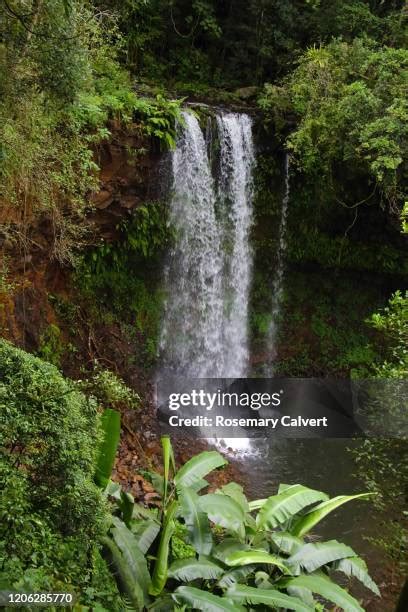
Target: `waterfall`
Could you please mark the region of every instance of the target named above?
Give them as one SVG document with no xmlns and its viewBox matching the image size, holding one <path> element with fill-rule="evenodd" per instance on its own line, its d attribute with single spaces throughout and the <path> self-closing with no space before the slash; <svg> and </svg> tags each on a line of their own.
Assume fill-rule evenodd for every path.
<svg viewBox="0 0 408 612">
<path fill-rule="evenodd" d="M 220 146 L 220 164 L 219 197 L 222 204 L 221 208 L 226 212 L 224 232 L 224 268 L 225 272 L 224 293 L 224 308 L 226 312 L 224 319 L 224 360 L 223 375 L 227 377 L 244 377 L 248 369 L 248 335 L 247 330 L 248 308 L 251 274 L 251 254 L 249 242 L 249 235 L 252 219 L 252 170 L 254 158 L 251 123 L 250 119 L 247 115 L 225 114 L 217 116 L 217 123 Z"/>
<path fill-rule="evenodd" d="M 165 290 L 167 295 L 161 337 L 161 344 L 164 366 L 178 373 L 194 377 L 205 377 L 216 376 L 222 365 L 222 324 L 223 314 L 222 291 L 222 257 L 219 230 L 215 212 L 215 185 L 210 171 L 205 140 L 196 117 L 191 113 L 183 112 L 184 127 L 180 127 L 175 150 L 172 154 L 172 175 L 173 181 L 169 215 L 170 225 L 174 232 L 174 245 L 170 253 L 165 271 Z"/>
<path fill-rule="evenodd" d="M 274 370 L 273 363 L 277 355 L 276 341 L 278 329 L 278 323 L 281 307 L 283 292 L 284 269 L 286 246 L 286 229 L 287 223 L 288 207 L 290 196 L 290 157 L 286 152 L 284 164 L 284 188 L 282 202 L 280 226 L 279 227 L 279 239 L 277 255 L 277 262 L 274 279 L 272 285 L 272 296 L 271 319 L 268 332 L 268 344 L 270 357 L 270 361 L 267 374 L 272 377 Z"/>
<path fill-rule="evenodd" d="M 195 114 L 185 111 L 183 115 L 183 125 L 179 127 L 176 147 L 172 154 L 172 188 L 170 204 L 169 221 L 174 233 L 174 244 L 169 254 L 164 276 L 166 297 L 160 344 L 163 368 L 191 377 L 241 377 L 247 374 L 249 356 L 247 323 L 251 268 L 251 251 L 249 245 L 249 232 L 251 224 L 252 172 L 254 157 L 250 118 L 245 115 L 226 113 L 217 116 L 217 136 L 212 135 L 211 125 L 206 136 L 219 139 L 219 167 L 216 179 L 212 176 L 206 141 Z"/>
</svg>

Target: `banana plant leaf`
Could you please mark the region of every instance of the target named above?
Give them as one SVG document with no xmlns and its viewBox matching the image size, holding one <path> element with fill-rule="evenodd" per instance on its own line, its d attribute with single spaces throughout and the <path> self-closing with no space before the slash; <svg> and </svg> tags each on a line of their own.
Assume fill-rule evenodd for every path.
<svg viewBox="0 0 408 612">
<path fill-rule="evenodd" d="M 134 579 L 131 569 L 118 547 L 112 539 L 108 537 L 104 537 L 102 540 L 105 552 L 108 551 L 111 563 L 122 588 L 137 611 L 142 611 L 148 602 L 146 599 L 142 588 L 138 581 Z"/>
<path fill-rule="evenodd" d="M 105 489 L 109 483 L 113 467 L 120 438 L 121 420 L 120 413 L 111 409 L 106 409 L 101 416 L 101 426 L 103 434 L 102 440 L 99 447 L 98 457 L 96 462 L 95 479 L 96 484 L 102 488 Z"/>
<path fill-rule="evenodd" d="M 260 510 L 257 519 L 258 528 L 270 527 L 274 528 L 287 521 L 303 509 L 312 504 L 328 499 L 327 495 L 321 492 L 297 484 L 289 486 L 275 496 L 270 497 Z"/>
<path fill-rule="evenodd" d="M 353 597 L 344 589 L 330 580 L 330 579 L 322 574 L 313 574 L 311 575 L 302 575 L 297 577 L 287 578 L 280 580 L 278 586 L 279 588 L 298 587 L 307 589 L 312 592 L 321 596 L 325 599 L 334 603 L 346 612 L 364 612 L 358 601 Z"/>
<path fill-rule="evenodd" d="M 157 596 L 162 592 L 167 580 L 168 572 L 168 561 L 170 540 L 174 530 L 174 519 L 179 507 L 178 502 L 173 501 L 168 508 L 164 522 L 164 525 L 162 530 L 158 552 L 154 568 L 151 585 L 149 591 L 151 595 Z"/>
<path fill-rule="evenodd" d="M 213 470 L 223 466 L 228 463 L 222 455 L 216 451 L 205 451 L 193 457 L 183 465 L 175 475 L 173 480 L 178 488 L 191 486 L 198 481 L 202 480 L 205 476 Z"/>
<path fill-rule="evenodd" d="M 364 560 L 357 556 L 343 559 L 332 564 L 332 569 L 342 572 L 348 576 L 357 578 L 363 585 L 378 596 L 381 596 L 379 589 L 376 583 L 373 581 L 368 572 L 367 566 Z"/>
<path fill-rule="evenodd" d="M 318 523 L 330 513 L 345 503 L 358 499 L 367 499 L 373 494 L 369 493 L 361 493 L 363 494 L 349 495 L 341 495 L 323 502 L 318 505 L 305 515 L 296 520 L 291 529 L 292 534 L 298 537 L 302 537 L 306 534 Z"/>
<path fill-rule="evenodd" d="M 265 605 L 272 608 L 282 608 L 286 610 L 293 610 L 296 612 L 313 612 L 314 608 L 306 604 L 299 599 L 280 592 L 274 589 L 266 589 L 250 587 L 245 585 L 236 584 L 227 589 L 226 596 L 241 603 L 246 603 L 250 605 Z"/>
<path fill-rule="evenodd" d="M 208 518 L 215 524 L 220 526 L 239 535 L 243 539 L 245 535 L 245 528 L 244 524 L 245 518 L 245 514 L 240 505 L 234 500 L 226 495 L 213 493 L 215 494 L 207 494 L 199 497 L 199 509 L 207 514 Z"/>
<path fill-rule="evenodd" d="M 290 555 L 294 554 L 303 547 L 304 543 L 302 539 L 298 538 L 287 532 L 280 532 L 279 531 L 271 533 L 271 540 L 274 545 L 278 550 Z"/>
<path fill-rule="evenodd" d="M 179 513 L 184 519 L 188 532 L 190 541 L 197 552 L 201 555 L 209 555 L 213 544 L 212 535 L 208 518 L 206 514 L 199 509 L 199 497 L 193 489 L 188 487 L 180 489 L 180 508 Z"/>
<path fill-rule="evenodd" d="M 310 573 L 323 566 L 335 561 L 349 557 L 355 557 L 355 553 L 350 547 L 335 540 L 325 542 L 307 543 L 299 549 L 296 553 L 286 560 L 287 564 L 291 569 L 293 574 L 300 574 L 302 570 Z"/>
<path fill-rule="evenodd" d="M 289 567 L 286 564 L 286 560 L 262 550 L 253 550 L 251 549 L 246 551 L 239 551 L 233 552 L 225 558 L 225 563 L 230 566 L 241 566 L 251 564 L 258 564 L 258 563 L 275 565 L 285 573 L 290 573 Z"/>
<path fill-rule="evenodd" d="M 210 559 L 202 556 L 200 559 L 193 558 L 180 559 L 172 563 L 168 572 L 168 576 L 184 582 L 190 582 L 196 579 L 214 580 L 219 578 L 224 572 L 224 570 L 222 566 Z"/>
<path fill-rule="evenodd" d="M 138 547 L 136 539 L 134 535 L 119 518 L 113 517 L 112 521 L 114 526 L 111 531 L 115 543 L 121 552 L 133 579 L 133 581 L 139 585 L 143 593 L 144 601 L 148 602 L 148 592 L 151 582 L 146 559 L 143 553 Z"/>
<path fill-rule="evenodd" d="M 186 604 L 189 608 L 201 610 L 204 612 L 244 612 L 246 609 L 223 597 L 220 597 L 209 592 L 193 587 L 181 586 L 176 589 L 172 596 L 175 602 L 179 604 Z"/>
</svg>

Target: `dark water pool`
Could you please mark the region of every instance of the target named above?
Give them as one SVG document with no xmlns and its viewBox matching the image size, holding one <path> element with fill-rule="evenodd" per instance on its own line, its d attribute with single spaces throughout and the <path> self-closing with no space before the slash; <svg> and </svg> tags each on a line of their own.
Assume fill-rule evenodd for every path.
<svg viewBox="0 0 408 612">
<path fill-rule="evenodd" d="M 328 440 L 316 439 L 270 439 L 266 440 L 252 440 L 243 444 L 243 448 L 230 454 L 238 463 L 244 476 L 246 493 L 249 499 L 268 497 L 276 492 L 279 483 L 294 484 L 299 483 L 326 492 L 331 496 L 364 492 L 364 486 L 354 474 L 356 469 L 352 453 L 348 449 L 357 446 L 361 442 L 348 439 L 332 439 Z M 378 525 L 370 502 L 365 500 L 356 500 L 343 505 L 316 526 L 315 531 L 322 539 L 336 539 L 353 547 L 356 553 L 363 555 L 367 562 L 376 564 L 380 562 L 381 553 L 365 538 L 375 535 Z M 235 446 L 240 440 L 233 440 Z"/>
</svg>

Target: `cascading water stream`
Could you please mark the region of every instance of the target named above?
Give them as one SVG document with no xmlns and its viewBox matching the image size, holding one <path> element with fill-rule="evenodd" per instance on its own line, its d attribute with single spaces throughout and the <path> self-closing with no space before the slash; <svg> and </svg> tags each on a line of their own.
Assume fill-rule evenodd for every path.
<svg viewBox="0 0 408 612">
<path fill-rule="evenodd" d="M 279 229 L 279 239 L 275 274 L 272 285 L 272 296 L 271 319 L 268 331 L 267 343 L 269 350 L 269 362 L 266 373 L 269 377 L 274 375 L 274 367 L 273 363 L 276 357 L 277 352 L 276 343 L 278 328 L 278 324 L 283 294 L 283 286 L 285 265 L 286 241 L 286 228 L 287 224 L 288 208 L 290 197 L 290 157 L 286 152 L 284 166 L 284 191 L 282 200 L 281 217 Z"/>
<path fill-rule="evenodd" d="M 222 281 L 222 257 L 219 230 L 215 212 L 215 187 L 209 166 L 205 141 L 197 119 L 192 113 L 183 112 L 184 127 L 179 129 L 176 148 L 172 155 L 172 195 L 170 205 L 170 224 L 175 234 L 174 245 L 170 253 L 165 271 L 165 288 L 167 296 L 161 334 L 161 347 L 164 368 L 183 375 L 193 377 L 212 377 L 221 371 L 223 359 L 222 332 L 223 308 Z"/>
<path fill-rule="evenodd" d="M 252 218 L 252 169 L 254 157 L 250 117 L 228 112 L 217 116 L 219 146 L 219 173 L 218 188 L 212 176 L 205 139 L 197 119 L 192 113 L 183 112 L 184 127 L 180 127 L 176 148 L 172 155 L 172 195 L 170 205 L 170 222 L 175 234 L 174 246 L 170 252 L 165 272 L 166 303 L 161 336 L 162 366 L 178 374 L 193 377 L 245 377 L 248 367 L 248 303 L 251 275 L 251 251 L 249 245 L 249 234 Z"/>
<path fill-rule="evenodd" d="M 183 125 L 179 129 L 176 148 L 172 155 L 172 190 L 170 204 L 170 221 L 175 237 L 165 271 L 165 291 L 167 296 L 161 334 L 162 373 L 167 372 L 192 378 L 237 378 L 247 376 L 249 358 L 248 335 L 248 308 L 252 263 L 249 235 L 252 219 L 252 171 L 254 160 L 251 121 L 248 116 L 234 113 L 217 114 L 215 135 L 211 121 L 207 122 L 205 139 L 195 114 L 183 111 Z M 223 447 L 247 452 L 251 446 L 243 430 L 242 437 L 232 440 L 218 439 L 215 431 L 212 442 Z M 213 143 L 216 138 L 219 146 L 213 160 Z M 211 172 L 212 165 L 217 166 L 214 179 Z"/>
<path fill-rule="evenodd" d="M 252 172 L 254 157 L 251 122 L 247 115 L 224 114 L 217 116 L 217 125 L 220 144 L 220 164 L 219 197 L 225 216 L 223 232 L 224 280 L 224 315 L 223 334 L 224 354 L 223 377 L 244 377 L 248 370 L 248 334 L 247 329 L 249 294 L 250 289 L 252 261 L 249 239 L 249 235 L 252 219 Z"/>
</svg>

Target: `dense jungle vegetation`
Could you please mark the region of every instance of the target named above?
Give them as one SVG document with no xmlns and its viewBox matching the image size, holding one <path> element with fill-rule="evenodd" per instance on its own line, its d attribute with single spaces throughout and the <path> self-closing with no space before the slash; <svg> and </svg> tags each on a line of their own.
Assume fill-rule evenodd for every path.
<svg viewBox="0 0 408 612">
<path fill-rule="evenodd" d="M 379 592 L 364 563 L 351 548 L 334 540 L 316 543 L 309 530 L 352 496 L 332 497 L 300 485 L 283 485 L 269 499 L 248 502 L 239 484 L 223 482 L 202 495 L 208 473 L 225 465 L 223 457 L 214 451 L 195 456 L 177 471 L 169 440 L 162 440 L 163 458 L 131 466 L 154 503 L 136 500 L 112 470 L 122 430 L 122 443 L 129 419 L 142 418 L 149 402 L 148 379 L 157 359 L 159 327 L 163 298 L 159 283 L 161 257 L 172 238 L 166 224 L 166 205 L 151 169 L 174 145 L 181 108 L 188 100 L 205 119 L 209 104 L 252 113 L 258 154 L 255 181 L 254 274 L 250 321 L 253 353 L 263 355 L 270 315 L 270 274 L 275 261 L 281 197 L 283 151 L 290 152 L 292 178 L 283 316 L 279 324 L 277 372 L 285 376 L 344 376 L 404 379 L 408 376 L 407 203 L 408 84 L 407 5 L 403 0 L 190 0 L 0 0 L 0 335 L 0 590 L 72 592 L 78 594 L 77 610 L 178 609 L 238 610 L 242 609 L 363 610 L 360 604 L 333 572 L 356 578 L 375 595 Z M 354 458 L 367 492 L 361 497 L 380 525 L 377 541 L 392 572 L 406 572 L 407 439 L 366 440 Z M 98 199 L 112 192 L 106 151 L 120 151 L 135 183 L 130 197 L 120 175 L 111 200 L 127 204 L 107 219 Z M 120 337 L 117 351 L 107 338 Z"/>
</svg>

